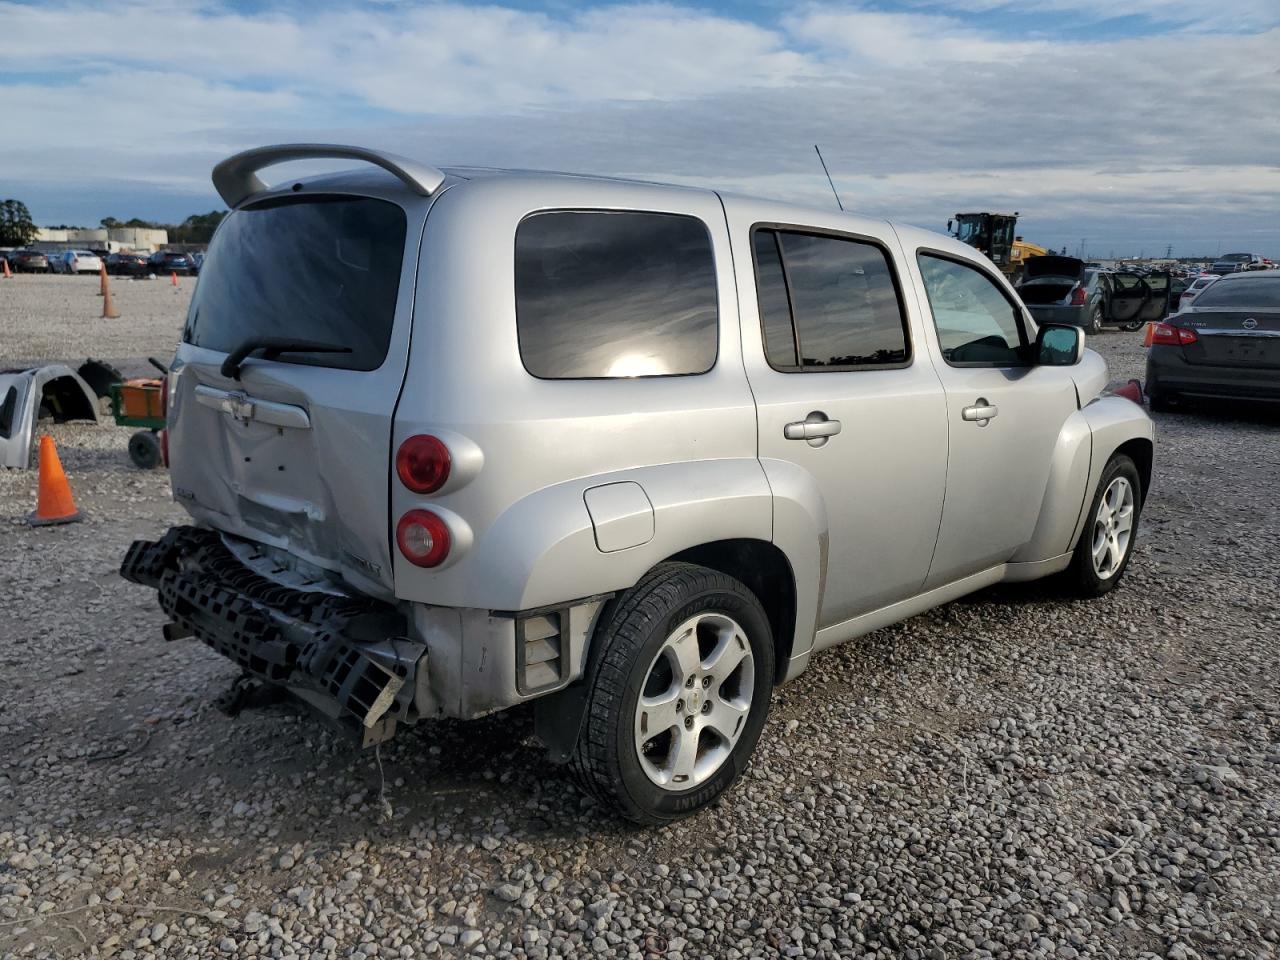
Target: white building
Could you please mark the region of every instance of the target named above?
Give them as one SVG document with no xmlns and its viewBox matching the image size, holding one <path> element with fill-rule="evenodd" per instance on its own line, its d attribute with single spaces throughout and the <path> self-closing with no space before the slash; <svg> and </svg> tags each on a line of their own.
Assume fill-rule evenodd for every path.
<svg viewBox="0 0 1280 960">
<path fill-rule="evenodd" d="M 168 244 L 167 231 L 162 229 L 119 227 L 120 228 L 68 229 L 40 228 L 33 246 L 43 250 L 61 250 L 75 247 L 105 249 L 111 252 L 122 251 L 155 252 Z"/>
</svg>

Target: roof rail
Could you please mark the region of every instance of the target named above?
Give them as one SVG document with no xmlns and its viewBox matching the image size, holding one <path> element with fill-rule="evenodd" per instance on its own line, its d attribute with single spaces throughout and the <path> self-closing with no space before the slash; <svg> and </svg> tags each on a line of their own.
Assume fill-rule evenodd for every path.
<svg viewBox="0 0 1280 960">
<path fill-rule="evenodd" d="M 365 161 L 389 171 L 415 192 L 423 196 L 429 196 L 441 187 L 446 175 L 439 169 L 391 154 L 352 146 L 329 144 L 282 144 L 251 149 L 231 156 L 213 167 L 212 178 L 216 190 L 230 208 L 236 207 L 269 188 L 257 174 L 262 168 L 288 161 L 307 159 L 348 159 Z"/>
</svg>

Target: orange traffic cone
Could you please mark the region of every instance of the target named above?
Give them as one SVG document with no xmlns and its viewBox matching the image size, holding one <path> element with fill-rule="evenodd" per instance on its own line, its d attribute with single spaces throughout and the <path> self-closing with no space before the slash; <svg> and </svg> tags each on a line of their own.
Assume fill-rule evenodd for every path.
<svg viewBox="0 0 1280 960">
<path fill-rule="evenodd" d="M 108 277 L 105 265 L 104 263 L 100 268 L 100 287 L 99 296 L 106 296 L 107 293 Z"/>
<path fill-rule="evenodd" d="M 76 509 L 69 483 L 60 462 L 53 439 L 48 434 L 40 438 L 39 455 L 38 501 L 36 510 L 28 516 L 27 522 L 34 526 L 39 526 L 69 523 L 82 519 L 81 513 Z"/>
<path fill-rule="evenodd" d="M 176 271 L 171 271 L 171 282 L 172 286 L 176 287 L 179 285 L 177 276 Z"/>
<path fill-rule="evenodd" d="M 12 278 L 12 274 L 10 266 L 7 257 L 3 261 L 3 276 L 7 279 Z"/>
<path fill-rule="evenodd" d="M 119 318 L 120 314 L 115 310 L 109 286 L 109 281 L 104 272 L 102 283 L 103 310 L 100 318 L 109 319 L 114 319 Z"/>
</svg>

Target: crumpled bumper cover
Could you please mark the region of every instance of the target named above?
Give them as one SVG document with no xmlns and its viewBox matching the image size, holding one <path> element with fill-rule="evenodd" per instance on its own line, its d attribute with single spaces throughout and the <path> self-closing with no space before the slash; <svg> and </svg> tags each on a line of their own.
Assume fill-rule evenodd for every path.
<svg viewBox="0 0 1280 960">
<path fill-rule="evenodd" d="M 419 679 L 426 679 L 426 646 L 407 637 L 408 623 L 395 606 L 373 599 L 286 587 L 250 569 L 226 546 L 218 532 L 192 527 L 175 527 L 158 541 L 134 541 L 119 570 L 126 580 L 157 589 L 160 605 L 172 622 L 165 636 L 193 636 L 234 662 L 255 679 L 286 688 L 326 717 L 356 734 L 365 746 L 389 739 L 398 721 L 415 720 L 414 701 Z"/>
</svg>

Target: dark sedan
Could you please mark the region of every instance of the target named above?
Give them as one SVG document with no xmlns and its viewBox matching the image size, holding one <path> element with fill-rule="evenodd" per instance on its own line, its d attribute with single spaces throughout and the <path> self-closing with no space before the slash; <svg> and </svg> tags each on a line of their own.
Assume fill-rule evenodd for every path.
<svg viewBox="0 0 1280 960">
<path fill-rule="evenodd" d="M 114 275 L 139 277 L 146 276 L 150 271 L 148 259 L 145 255 L 130 253 L 115 253 L 108 255 L 105 262 L 108 273 Z"/>
<path fill-rule="evenodd" d="M 1193 300 L 1190 307 L 1148 327 L 1146 392 L 1153 409 L 1163 408 L 1179 399 L 1201 397 L 1280 401 L 1280 272 L 1269 271 L 1231 274 L 1220 278 Z"/>
<path fill-rule="evenodd" d="M 1055 255 L 1031 257 L 1024 262 L 1024 279 L 1016 286 L 1019 296 L 1037 322 L 1071 324 L 1096 334 L 1107 324 L 1117 324 L 1127 330 L 1136 330 L 1147 321 L 1160 319 L 1167 313 L 1171 278 L 1163 272 L 1142 277 L 1130 272 L 1115 272 L 1089 266 L 1077 258 Z"/>
<path fill-rule="evenodd" d="M 198 272 L 198 268 L 192 256 L 186 253 L 170 251 L 162 251 L 152 255 L 150 259 L 150 271 L 158 274 L 175 273 L 195 276 Z"/>
</svg>

